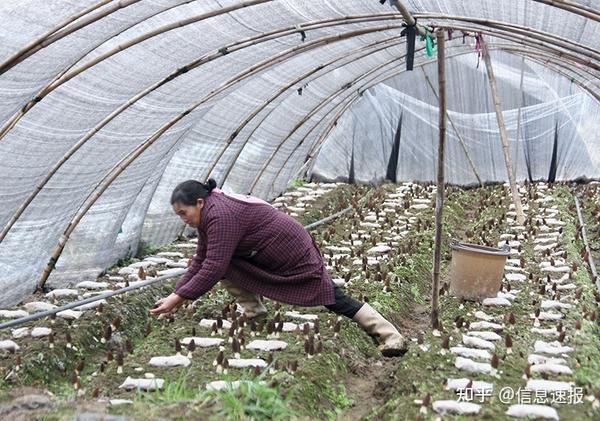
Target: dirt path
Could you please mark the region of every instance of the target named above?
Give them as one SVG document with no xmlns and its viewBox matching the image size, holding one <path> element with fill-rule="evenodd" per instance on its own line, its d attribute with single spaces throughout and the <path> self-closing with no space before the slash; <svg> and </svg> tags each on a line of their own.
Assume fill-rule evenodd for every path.
<svg viewBox="0 0 600 421">
<path fill-rule="evenodd" d="M 394 383 L 398 381 L 396 375 L 399 359 L 382 357 L 370 361 L 365 364 L 358 364 L 352 368 L 353 372 L 348 378 L 345 385 L 348 396 L 354 401 L 353 407 L 339 415 L 338 419 L 354 421 L 362 420 L 375 408 L 384 403 L 387 399 Z M 390 316 L 389 319 L 398 327 L 400 332 L 409 340 L 414 337 L 420 332 L 428 328 L 430 320 L 429 315 L 425 306 L 416 303 L 411 307 L 410 316 L 402 318 Z"/>
</svg>

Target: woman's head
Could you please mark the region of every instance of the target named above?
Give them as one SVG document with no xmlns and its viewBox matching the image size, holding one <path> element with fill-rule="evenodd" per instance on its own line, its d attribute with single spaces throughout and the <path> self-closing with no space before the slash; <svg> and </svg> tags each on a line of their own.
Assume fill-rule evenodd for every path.
<svg viewBox="0 0 600 421">
<path fill-rule="evenodd" d="M 173 190 L 171 197 L 171 204 L 175 213 L 187 224 L 193 227 L 198 227 L 200 223 L 200 219 L 201 211 L 204 205 L 204 199 L 210 195 L 211 191 L 218 185 L 214 179 L 210 179 L 204 184 L 194 180 L 188 180 L 181 183 Z"/>
</svg>

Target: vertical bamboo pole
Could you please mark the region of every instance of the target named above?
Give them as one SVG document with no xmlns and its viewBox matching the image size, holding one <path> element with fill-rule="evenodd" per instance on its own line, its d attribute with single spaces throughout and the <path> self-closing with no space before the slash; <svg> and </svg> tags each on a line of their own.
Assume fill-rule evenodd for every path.
<svg viewBox="0 0 600 421">
<path fill-rule="evenodd" d="M 516 169 L 518 166 L 518 161 L 520 154 L 519 141 L 521 126 L 521 118 L 523 102 L 523 87 L 524 79 L 525 61 L 525 57 L 522 57 L 521 70 L 520 80 L 519 97 L 519 103 L 517 119 L 516 143 L 515 166 L 513 174 L 516 180 Z"/>
<path fill-rule="evenodd" d="M 442 219 L 444 196 L 444 154 L 446 130 L 446 102 L 445 59 L 445 32 L 441 30 L 436 31 L 437 45 L 438 72 L 439 112 L 439 135 L 438 154 L 437 177 L 437 190 L 435 216 L 435 226 L 436 224 L 435 237 L 432 288 L 432 310 L 431 314 L 432 328 L 437 330 L 440 326 L 439 319 L 439 282 L 441 255 L 442 225 Z"/>
<path fill-rule="evenodd" d="M 525 221 L 522 205 L 518 191 L 513 171 L 512 161 L 510 155 L 508 144 L 508 138 L 505 124 L 502 112 L 500 98 L 498 94 L 496 80 L 493 71 L 491 60 L 487 46 L 482 37 L 481 41 L 483 56 L 485 63 L 494 104 L 495 111 L 498 123 L 500 137 L 502 144 L 507 172 L 513 200 L 517 216 L 517 221 L 519 225 L 523 225 Z"/>
</svg>

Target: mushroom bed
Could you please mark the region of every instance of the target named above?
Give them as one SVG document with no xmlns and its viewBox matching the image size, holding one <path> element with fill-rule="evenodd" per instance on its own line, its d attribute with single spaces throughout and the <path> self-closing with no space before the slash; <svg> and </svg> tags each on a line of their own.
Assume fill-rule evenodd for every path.
<svg viewBox="0 0 600 421">
<path fill-rule="evenodd" d="M 306 308 L 265 301 L 270 314 L 262 321 L 247 321 L 233 299 L 221 286 L 172 315 L 153 317 L 147 312 L 157 299 L 172 292 L 175 278 L 0 332 L 0 418 L 5 419 L 100 419 L 108 413 L 118 419 L 418 419 L 504 419 L 512 417 L 533 417 L 551 419 L 600 419 L 600 329 L 597 315 L 600 296 L 591 275 L 573 196 L 579 195 L 593 258 L 600 259 L 600 206 L 597 183 L 582 185 L 532 183 L 518 186 L 527 221 L 519 226 L 507 184 L 468 189 L 446 186 L 442 227 L 442 262 L 440 300 L 441 329 L 431 330 L 431 278 L 435 229 L 434 216 L 436 186 L 407 183 L 372 187 L 342 184 L 299 183 L 272 203 L 306 225 L 352 205 L 353 211 L 311 231 L 335 282 L 356 298 L 367 302 L 391 321 L 410 342 L 409 351 L 401 358 L 381 358 L 374 340 L 352 322 L 320 307 Z M 195 239 L 183 239 L 160 249 L 147 249 L 142 257 L 121 262 L 95 281 L 32 296 L 17 307 L 0 311 L 1 322 L 183 269 L 196 249 Z M 478 302 L 461 300 L 449 294 L 451 245 L 453 239 L 495 247 L 508 245 L 510 250 L 499 295 Z"/>
</svg>

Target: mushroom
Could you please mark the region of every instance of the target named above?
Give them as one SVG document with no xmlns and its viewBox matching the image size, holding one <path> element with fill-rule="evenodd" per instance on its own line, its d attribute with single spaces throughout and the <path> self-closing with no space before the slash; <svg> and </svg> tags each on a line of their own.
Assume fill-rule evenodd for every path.
<svg viewBox="0 0 600 421">
<path fill-rule="evenodd" d="M 196 347 L 195 341 L 193 338 L 188 344 L 187 348 L 188 350 L 187 358 L 192 359 L 192 353 L 195 351 Z"/>
<path fill-rule="evenodd" d="M 117 374 L 121 374 L 123 373 L 124 357 L 123 353 L 121 349 L 120 348 L 117 352 L 116 360 L 117 364 Z"/>
</svg>

